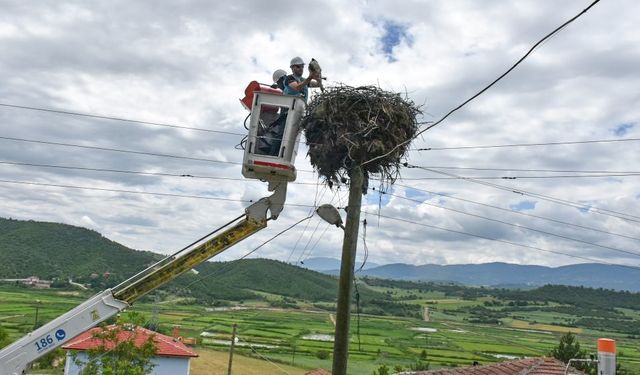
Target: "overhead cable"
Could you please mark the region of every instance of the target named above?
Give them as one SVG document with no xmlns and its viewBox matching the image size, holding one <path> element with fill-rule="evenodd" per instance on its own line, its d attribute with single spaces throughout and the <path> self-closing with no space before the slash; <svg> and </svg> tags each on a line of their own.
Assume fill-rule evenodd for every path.
<svg viewBox="0 0 640 375">
<path fill-rule="evenodd" d="M 452 169 L 463 170 L 486 171 L 502 171 L 525 172 L 534 172 L 557 173 L 583 173 L 606 174 L 640 174 L 640 171 L 622 171 L 600 170 L 568 170 L 546 169 L 538 169 L 506 168 L 498 168 L 494 167 L 490 168 L 488 167 L 484 168 L 480 167 L 470 167 L 448 166 L 424 166 L 424 168 L 439 169 Z"/>
<path fill-rule="evenodd" d="M 242 178 L 227 177 L 217 176 L 199 175 L 183 173 L 150 172 L 100 168 L 93 168 L 76 166 L 58 165 L 32 163 L 5 161 L 0 161 L 0 164 L 33 167 L 37 167 L 58 169 L 71 170 L 88 171 L 103 172 L 127 174 L 164 177 L 175 177 L 199 179 L 221 180 L 259 182 L 259 180 Z M 319 181 L 315 183 L 311 182 L 290 182 L 291 184 L 308 185 L 318 185 Z"/>
<path fill-rule="evenodd" d="M 537 47 L 563 29 L 568 25 L 584 14 L 601 0 L 594 0 L 589 6 L 542 38 L 537 42 L 515 63 L 505 72 L 467 100 L 450 111 L 437 121 L 431 124 L 416 134 L 411 138 L 398 144 L 391 150 L 384 154 L 365 161 L 362 165 L 365 165 L 373 161 L 384 158 L 393 153 L 399 148 L 407 144 L 425 132 L 441 123 L 452 114 L 485 92 L 512 71 L 530 55 Z"/>
<path fill-rule="evenodd" d="M 626 138 L 622 139 L 610 139 L 596 140 L 574 141 L 551 142 L 541 143 L 529 143 L 513 144 L 491 145 L 456 146 L 448 147 L 433 147 L 412 149 L 412 151 L 433 151 L 450 150 L 473 149 L 484 149 L 499 148 L 522 147 L 547 146 L 566 145 L 583 144 L 604 143 L 627 142 L 631 142 L 640 141 L 640 138 Z"/>
<path fill-rule="evenodd" d="M 38 107 L 17 105 L 6 103 L 0 103 L 0 106 L 12 108 L 53 113 L 77 116 L 100 119 L 111 120 L 156 126 L 206 132 L 230 135 L 239 136 L 243 136 L 247 134 L 201 128 L 188 126 L 163 123 L 138 120 L 129 119 L 121 117 L 101 115 L 77 112 L 66 110 L 50 109 Z"/>
<path fill-rule="evenodd" d="M 387 219 L 420 226 L 463 235 L 506 244 L 519 247 L 555 254 L 588 261 L 596 263 L 627 268 L 635 270 L 640 270 L 640 267 L 609 262 L 595 258 L 572 254 L 567 253 L 554 250 L 545 249 L 538 247 L 514 242 L 490 237 L 442 227 L 437 226 L 389 216 L 381 214 L 380 217 Z"/>
<path fill-rule="evenodd" d="M 113 152 L 134 154 L 151 156 L 169 158 L 190 160 L 236 165 L 240 165 L 243 163 L 215 159 L 199 158 L 184 156 L 140 151 L 111 148 L 106 147 L 90 146 L 67 143 L 47 141 L 21 138 L 0 136 L 0 139 L 21 142 L 43 144 L 88 149 Z"/>
<path fill-rule="evenodd" d="M 225 198 L 219 197 L 212 197 L 196 195 L 178 194 L 170 193 L 152 192 L 118 189 L 104 188 L 84 186 L 59 184 L 34 182 L 30 181 L 20 181 L 0 179 L 0 183 L 38 186 L 62 188 L 85 190 L 88 190 L 132 194 L 158 196 L 175 197 L 184 198 L 210 200 L 225 201 L 248 203 L 253 203 L 255 200 Z M 310 205 L 304 204 L 285 203 L 285 206 L 302 207 L 314 207 Z"/>
<path fill-rule="evenodd" d="M 389 195 L 401 199 L 453 212 L 498 223 L 509 226 L 534 232 L 584 244 L 630 255 L 636 256 L 640 256 L 640 253 L 628 250 L 616 248 L 563 235 L 514 223 L 492 218 L 485 216 L 471 213 L 453 208 L 426 202 L 390 193 L 386 192 L 380 192 L 383 194 Z"/>
<path fill-rule="evenodd" d="M 273 236 L 260 244 L 252 250 L 246 253 L 241 257 L 229 262 L 224 265 L 219 269 L 212 272 L 206 275 L 200 277 L 195 281 L 185 286 L 186 289 L 196 283 L 201 282 L 205 279 L 212 276 L 220 274 L 230 268 L 234 264 L 240 260 L 244 259 L 258 250 L 281 235 L 292 229 L 296 226 L 305 221 L 312 218 L 314 214 L 312 214 L 296 222 Z"/>
<path fill-rule="evenodd" d="M 419 177 L 407 178 L 403 177 L 402 180 L 410 181 L 423 180 L 449 180 L 464 179 L 487 180 L 505 180 L 528 179 L 558 179 L 581 178 L 600 178 L 623 177 L 640 177 L 640 173 L 623 173 L 617 174 L 611 173 L 613 174 L 597 174 L 575 175 L 562 175 L 540 176 L 529 176 L 525 175 L 511 176 L 471 176 L 449 177 Z"/>
<path fill-rule="evenodd" d="M 178 155 L 159 153 L 140 151 L 94 146 L 90 146 L 67 143 L 47 141 L 12 137 L 0 136 L 0 139 L 12 141 L 29 143 L 44 144 L 66 147 L 78 148 L 123 153 L 143 155 L 149 156 L 169 158 L 216 163 L 235 165 L 242 165 L 242 163 L 217 159 L 204 158 L 200 158 Z M 299 169 L 298 171 L 302 172 L 313 173 L 313 171 Z"/>
<path fill-rule="evenodd" d="M 625 238 L 640 241 L 640 238 L 618 233 L 607 231 L 592 227 L 582 225 L 559 220 L 543 216 L 541 216 L 505 208 L 476 201 L 458 197 L 448 194 L 440 193 L 412 186 L 396 184 L 394 186 L 406 189 L 411 189 L 422 192 L 443 197 L 448 199 L 457 200 L 490 208 L 513 214 L 529 217 L 552 222 L 560 224 L 593 231 L 601 233 Z"/>
<path fill-rule="evenodd" d="M 411 168 L 418 168 L 453 177 L 463 180 L 479 184 L 520 195 L 533 197 L 558 204 L 572 207 L 599 214 L 618 218 L 627 221 L 640 222 L 640 217 L 635 215 L 627 214 L 616 211 L 605 209 L 583 204 L 546 195 L 527 191 L 520 189 L 516 189 L 505 186 L 478 180 L 473 178 L 463 177 L 450 173 L 413 165 L 405 163 L 405 166 Z"/>
</svg>

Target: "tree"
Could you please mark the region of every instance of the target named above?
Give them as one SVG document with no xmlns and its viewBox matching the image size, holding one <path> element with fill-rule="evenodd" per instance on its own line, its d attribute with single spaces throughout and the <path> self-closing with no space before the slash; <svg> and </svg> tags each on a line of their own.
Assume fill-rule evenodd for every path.
<svg viewBox="0 0 640 375">
<path fill-rule="evenodd" d="M 142 345 L 135 343 L 139 333 L 138 326 L 142 326 L 142 318 L 139 314 L 130 313 L 128 322 L 119 321 L 114 325 L 102 327 L 93 334 L 94 338 L 100 341 L 100 345 L 96 348 L 88 351 L 88 357 L 85 362 L 74 355 L 74 362 L 79 366 L 83 367 L 82 375 L 114 375 L 118 374 L 139 375 L 150 374 L 155 366 L 151 361 L 157 350 L 153 336 L 149 337 Z"/>
<path fill-rule="evenodd" d="M 550 356 L 551 356 L 565 363 L 568 363 L 570 359 L 584 359 L 586 356 L 586 351 L 580 348 L 580 344 L 577 340 L 576 336 L 569 332 L 562 336 L 558 345 L 550 351 Z M 572 363 L 572 366 L 576 368 L 581 369 L 586 366 L 580 363 Z"/>
<path fill-rule="evenodd" d="M 383 364 L 378 369 L 373 371 L 372 375 L 390 375 L 390 371 L 389 367 Z"/>
<path fill-rule="evenodd" d="M 423 349 L 420 354 L 420 360 L 422 361 L 426 361 L 427 359 L 427 354 L 426 350 Z"/>
</svg>

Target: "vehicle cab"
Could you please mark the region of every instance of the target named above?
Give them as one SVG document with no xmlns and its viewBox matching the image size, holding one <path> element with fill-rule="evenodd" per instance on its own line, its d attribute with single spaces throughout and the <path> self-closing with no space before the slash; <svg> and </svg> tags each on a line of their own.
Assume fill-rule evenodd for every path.
<svg viewBox="0 0 640 375">
<path fill-rule="evenodd" d="M 243 177 L 264 180 L 282 179 L 293 182 L 296 178 L 295 160 L 300 136 L 299 124 L 305 110 L 305 102 L 302 97 L 283 95 L 281 90 L 253 81 L 248 86 L 245 91 L 245 96 L 241 101 L 244 107 L 250 111 L 247 140 L 244 149 L 242 172 Z"/>
</svg>

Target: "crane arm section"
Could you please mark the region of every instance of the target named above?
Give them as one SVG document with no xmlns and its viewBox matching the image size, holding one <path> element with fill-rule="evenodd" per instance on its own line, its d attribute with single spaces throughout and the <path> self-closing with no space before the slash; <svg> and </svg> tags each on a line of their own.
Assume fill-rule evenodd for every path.
<svg viewBox="0 0 640 375">
<path fill-rule="evenodd" d="M 143 296 L 255 233 L 266 227 L 268 219 L 276 219 L 282 210 L 286 196 L 287 181 L 269 181 L 269 190 L 275 192 L 269 197 L 263 198 L 249 206 L 243 215 L 216 231 L 171 256 L 165 258 L 115 287 L 101 292 L 61 316 L 46 324 L 6 347 L 0 350 L 0 375 L 23 375 L 30 363 L 87 330 L 122 311 Z"/>
</svg>

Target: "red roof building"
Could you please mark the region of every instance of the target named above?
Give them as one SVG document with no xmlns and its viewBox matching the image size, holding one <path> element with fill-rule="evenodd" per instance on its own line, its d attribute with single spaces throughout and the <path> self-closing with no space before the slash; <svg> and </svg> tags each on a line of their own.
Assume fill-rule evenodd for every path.
<svg viewBox="0 0 640 375">
<path fill-rule="evenodd" d="M 171 337 L 140 327 L 136 327 L 135 332 L 132 330 L 121 330 L 118 334 L 117 342 L 129 341 L 133 336 L 136 346 L 141 346 L 152 336 L 157 349 L 156 356 L 167 357 L 198 357 L 197 353 L 183 344 L 182 342 L 175 338 Z M 102 328 L 94 328 L 81 334 L 62 347 L 63 349 L 72 350 L 84 350 L 95 349 L 104 344 L 102 340 L 94 337 L 94 333 L 100 332 Z M 111 349 L 116 345 L 112 341 L 105 343 L 106 349 Z M 108 326 L 107 329 L 111 329 L 116 326 Z"/>
<path fill-rule="evenodd" d="M 405 372 L 402 374 L 411 375 L 564 375 L 565 371 L 566 365 L 560 361 L 553 358 L 542 357 L 524 359 L 509 361 L 488 365 L 451 368 L 445 368 L 428 371 Z M 567 374 L 574 375 L 585 375 L 584 372 L 571 368 Z"/>
<path fill-rule="evenodd" d="M 331 375 L 331 372 L 327 371 L 323 369 L 314 369 L 316 370 L 312 370 L 304 374 L 307 375 Z"/>
<path fill-rule="evenodd" d="M 79 351 L 79 356 L 81 360 L 86 360 L 85 356 L 83 352 L 91 349 L 95 349 L 103 346 L 108 350 L 116 346 L 117 343 L 132 340 L 136 346 L 141 346 L 151 338 L 152 338 L 158 351 L 152 359 L 154 366 L 152 374 L 157 375 L 189 375 L 190 359 L 194 357 L 199 357 L 197 353 L 185 345 L 177 338 L 168 336 L 140 327 L 136 327 L 129 330 L 124 329 L 119 331 L 116 342 L 106 341 L 94 337 L 94 334 L 101 332 L 102 328 L 94 328 L 83 333 L 71 340 L 61 348 L 71 351 Z M 65 374 L 77 374 L 82 370 L 81 365 L 69 359 L 69 353 L 65 369 Z M 106 329 L 113 329 L 117 326 L 107 326 Z"/>
</svg>

